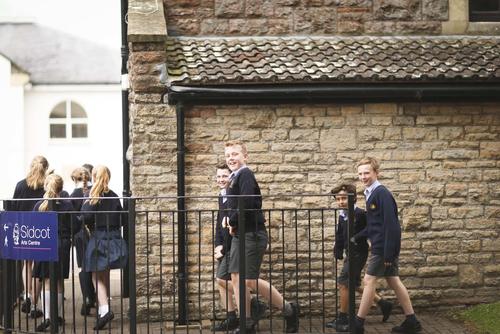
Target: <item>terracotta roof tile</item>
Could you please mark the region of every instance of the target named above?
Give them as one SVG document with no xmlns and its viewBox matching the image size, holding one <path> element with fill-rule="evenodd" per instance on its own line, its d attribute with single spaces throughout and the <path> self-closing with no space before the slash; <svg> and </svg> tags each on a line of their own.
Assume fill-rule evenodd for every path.
<svg viewBox="0 0 500 334">
<path fill-rule="evenodd" d="M 437 82 L 453 80 L 477 81 L 500 80 L 500 37 L 456 36 L 437 37 L 343 37 L 233 38 L 168 38 L 166 46 L 169 83 L 180 85 L 209 85 L 254 83 L 361 82 Z"/>
</svg>

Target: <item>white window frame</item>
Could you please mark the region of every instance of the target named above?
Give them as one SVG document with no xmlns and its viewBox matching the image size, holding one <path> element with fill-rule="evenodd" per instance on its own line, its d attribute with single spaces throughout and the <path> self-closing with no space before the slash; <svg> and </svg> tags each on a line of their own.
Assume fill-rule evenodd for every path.
<svg viewBox="0 0 500 334">
<path fill-rule="evenodd" d="M 57 103 L 51 110 L 49 117 L 49 138 L 51 141 L 72 140 L 85 140 L 89 138 L 89 132 L 88 117 L 71 117 L 71 103 L 74 103 L 80 106 L 85 114 L 86 116 L 87 113 L 81 104 L 75 101 L 70 99 L 65 100 Z M 66 136 L 58 138 L 51 137 L 50 126 L 53 124 L 64 124 L 66 131 Z M 73 138 L 72 129 L 73 124 L 87 124 L 87 137 L 79 137 Z M 51 117 L 52 113 L 54 112 L 54 108 L 63 102 L 65 102 L 65 118 L 55 118 Z"/>
</svg>

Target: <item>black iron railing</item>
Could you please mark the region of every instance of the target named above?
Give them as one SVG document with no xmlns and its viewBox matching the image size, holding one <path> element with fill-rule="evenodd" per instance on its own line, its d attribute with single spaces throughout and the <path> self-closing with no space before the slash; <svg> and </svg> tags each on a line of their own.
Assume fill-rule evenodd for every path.
<svg viewBox="0 0 500 334">
<path fill-rule="evenodd" d="M 92 215 L 119 214 L 119 228 L 127 243 L 127 267 L 112 270 L 108 303 L 116 317 L 100 331 L 129 333 L 144 332 L 151 333 L 208 329 L 211 323 L 225 318 L 227 314 L 222 308 L 215 280 L 217 262 L 214 258 L 215 225 L 217 216 L 217 197 L 185 197 L 187 210 L 177 211 L 177 197 L 149 198 L 122 198 L 126 212 L 86 212 Z M 300 332 L 324 332 L 326 322 L 336 315 L 339 302 L 337 294 L 337 262 L 332 254 L 337 223 L 337 210 L 327 196 L 308 197 L 303 195 L 279 200 L 265 199 L 265 205 L 277 205 L 262 210 L 269 242 L 262 264 L 259 277 L 277 288 L 285 300 L 300 304 Z M 61 330 L 74 333 L 94 332 L 95 324 L 98 320 L 97 309 L 80 313 L 81 304 L 85 302 L 79 287 L 79 270 L 73 249 L 75 242 L 72 230 L 69 278 L 65 279 L 63 292 L 64 300 L 62 305 L 57 304 L 55 275 L 60 268 L 51 265 L 50 327 L 46 330 L 55 333 Z M 1 259 L 2 285 L 9 288 L 1 292 L 2 307 L 0 311 L 5 331 L 32 332 L 43 322 L 43 317 L 36 318 L 22 311 L 23 302 L 19 297 L 22 287 L 18 268 L 23 262 Z M 280 308 L 275 305 L 268 308 L 259 323 L 259 329 L 272 332 L 282 332 L 285 325 Z M 244 273 L 245 255 L 245 238 L 240 238 L 240 273 Z M 270 306 L 274 300 L 264 300 L 263 295 L 272 295 L 256 289 L 252 295 Z M 82 220 L 82 212 L 66 211 L 72 222 Z M 349 222 L 353 221 L 353 196 L 349 196 Z M 241 278 L 240 283 L 240 300 L 244 300 L 245 282 Z M 350 310 L 354 310 L 354 287 L 351 283 Z M 244 201 L 239 200 L 240 217 L 245 217 Z M 240 330 L 245 333 L 245 317 L 241 317 Z M 39 309 L 44 312 L 43 303 L 38 302 Z M 240 303 L 242 315 L 246 303 Z M 64 318 L 63 323 L 58 320 L 58 314 Z M 240 226 L 238 233 L 247 233 Z M 42 286 L 41 294 L 49 287 Z M 24 281 L 31 279 L 24 274 Z M 79 228 L 85 228 L 84 222 Z M 351 312 L 351 321 L 355 315 Z"/>
</svg>

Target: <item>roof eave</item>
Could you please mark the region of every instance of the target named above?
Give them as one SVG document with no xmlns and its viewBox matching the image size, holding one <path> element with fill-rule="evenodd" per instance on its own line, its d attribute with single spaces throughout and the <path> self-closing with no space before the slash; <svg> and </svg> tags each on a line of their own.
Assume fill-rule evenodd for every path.
<svg viewBox="0 0 500 334">
<path fill-rule="evenodd" d="M 181 103 L 186 104 L 279 104 L 302 103 L 339 103 L 382 102 L 489 102 L 500 101 L 500 80 L 485 82 L 471 82 L 463 83 L 457 82 L 441 83 L 360 83 L 322 84 L 313 83 L 309 84 L 270 85 L 249 85 L 191 86 L 171 85 L 165 92 L 165 102 L 171 104 Z"/>
</svg>

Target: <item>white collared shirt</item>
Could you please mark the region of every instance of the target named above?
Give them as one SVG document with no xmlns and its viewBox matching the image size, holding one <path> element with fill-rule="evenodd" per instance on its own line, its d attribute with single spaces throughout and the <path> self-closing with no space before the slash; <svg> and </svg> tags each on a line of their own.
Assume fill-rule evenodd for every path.
<svg viewBox="0 0 500 334">
<path fill-rule="evenodd" d="M 348 216 L 348 210 L 346 209 L 341 209 L 339 212 L 339 216 L 340 216 L 346 220 L 347 222 Z M 354 204 L 354 211 L 357 207 L 356 204 Z"/>
<path fill-rule="evenodd" d="M 226 190 L 225 188 L 220 191 L 220 196 L 222 196 L 222 201 L 224 204 L 227 200 L 227 197 L 225 196 L 227 191 Z"/>
<path fill-rule="evenodd" d="M 364 190 L 365 198 L 365 199 L 367 202 L 370 196 L 376 188 L 380 186 L 382 184 L 377 180 L 374 182 L 368 187 Z"/>
<path fill-rule="evenodd" d="M 237 176 L 240 171 L 246 168 L 249 168 L 245 165 L 243 165 L 237 170 L 232 172 L 229 177 L 230 182 Z"/>
</svg>

